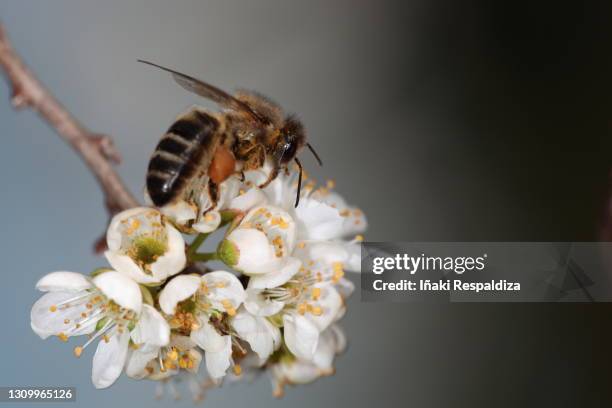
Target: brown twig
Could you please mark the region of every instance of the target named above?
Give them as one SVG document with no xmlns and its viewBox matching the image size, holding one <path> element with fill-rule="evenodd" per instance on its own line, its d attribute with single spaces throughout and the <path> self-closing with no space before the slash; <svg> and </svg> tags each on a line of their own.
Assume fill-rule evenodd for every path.
<svg viewBox="0 0 612 408">
<path fill-rule="evenodd" d="M 109 136 L 92 133 L 80 124 L 42 84 L 36 78 L 23 62 L 11 45 L 2 24 L 0 24 L 0 67 L 3 71 L 12 90 L 11 102 L 15 109 L 29 108 L 37 112 L 79 155 L 96 178 L 105 196 L 105 203 L 111 215 L 122 210 L 137 206 L 138 202 L 128 190 L 112 166 L 120 162 L 120 155 Z"/>
</svg>

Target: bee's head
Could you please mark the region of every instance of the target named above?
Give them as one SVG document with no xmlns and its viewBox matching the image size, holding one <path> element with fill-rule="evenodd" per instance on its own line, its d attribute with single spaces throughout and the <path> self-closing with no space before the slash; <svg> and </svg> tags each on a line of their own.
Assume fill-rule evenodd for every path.
<svg viewBox="0 0 612 408">
<path fill-rule="evenodd" d="M 276 146 L 276 154 L 281 165 L 285 165 L 292 161 L 296 156 L 299 150 L 304 146 L 306 139 L 304 128 L 301 122 L 293 116 L 289 116 L 285 121 L 280 131 L 279 137 Z"/>
<path fill-rule="evenodd" d="M 306 142 L 306 135 L 302 124 L 295 116 L 288 116 L 279 132 L 275 148 L 276 170 L 280 167 L 286 167 L 293 160 L 298 167 L 299 171 L 299 176 L 297 186 L 295 207 L 298 207 L 301 191 L 302 175 L 303 171 L 301 163 L 297 157 L 297 154 L 302 147 L 306 145 L 320 164 L 322 164 L 319 157 L 311 145 Z"/>
</svg>

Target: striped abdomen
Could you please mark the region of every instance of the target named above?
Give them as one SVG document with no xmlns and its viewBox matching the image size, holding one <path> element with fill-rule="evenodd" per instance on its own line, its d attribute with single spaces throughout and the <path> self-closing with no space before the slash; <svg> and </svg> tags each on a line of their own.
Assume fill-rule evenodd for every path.
<svg viewBox="0 0 612 408">
<path fill-rule="evenodd" d="M 162 138 L 158 144 L 149 163 L 146 180 L 147 191 L 154 204 L 159 207 L 163 206 L 171 202 L 180 195 L 193 177 L 202 169 L 208 167 L 219 140 L 219 123 L 217 119 L 204 112 L 193 109 L 178 118 Z"/>
</svg>

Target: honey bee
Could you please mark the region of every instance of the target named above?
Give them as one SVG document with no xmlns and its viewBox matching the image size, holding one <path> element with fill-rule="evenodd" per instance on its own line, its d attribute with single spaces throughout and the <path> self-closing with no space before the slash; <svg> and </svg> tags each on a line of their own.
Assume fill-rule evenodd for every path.
<svg viewBox="0 0 612 408">
<path fill-rule="evenodd" d="M 155 205 L 161 207 L 171 203 L 191 192 L 206 188 L 212 205 L 205 212 L 215 207 L 219 198 L 219 184 L 235 174 L 244 180 L 244 171 L 260 169 L 268 159 L 272 165 L 266 181 L 258 187 L 263 188 L 276 178 L 281 170 L 287 171 L 289 165 L 293 160 L 299 169 L 298 185 L 295 206 L 299 204 L 303 168 L 296 154 L 306 145 L 321 165 L 319 155 L 307 141 L 302 123 L 293 115 L 285 115 L 279 106 L 260 94 L 253 92 L 238 92 L 233 96 L 211 85 L 192 77 L 147 61 L 137 60 L 171 73 L 175 81 L 185 89 L 214 102 L 223 110 L 219 112 L 212 112 L 200 107 L 194 107 L 177 118 L 160 140 L 149 162 L 146 178 L 147 192 Z"/>
</svg>

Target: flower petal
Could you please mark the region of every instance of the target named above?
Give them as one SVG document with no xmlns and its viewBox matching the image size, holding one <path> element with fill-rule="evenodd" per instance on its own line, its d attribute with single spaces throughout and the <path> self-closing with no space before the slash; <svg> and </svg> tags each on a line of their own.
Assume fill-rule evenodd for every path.
<svg viewBox="0 0 612 408">
<path fill-rule="evenodd" d="M 136 344 L 144 344 L 156 346 L 158 347 L 167 345 L 169 343 L 170 333 L 170 328 L 168 324 L 161 314 L 153 307 L 147 304 L 144 304 L 138 321 L 134 329 L 131 333 L 132 341 Z"/>
<path fill-rule="evenodd" d="M 230 233 L 226 239 L 234 245 L 238 251 L 238 260 L 236 264 L 232 265 L 236 270 L 244 272 L 246 274 L 259 274 L 268 272 L 275 269 L 280 263 L 280 259 L 276 258 L 274 248 L 269 242 L 268 239 L 264 233 L 255 229 L 245 228 L 237 228 Z"/>
<path fill-rule="evenodd" d="M 344 218 L 340 214 L 338 210 L 326 204 L 316 200 L 306 198 L 301 200 L 297 208 L 295 208 L 296 220 L 299 226 L 300 236 L 301 239 L 319 240 L 327 240 L 339 238 L 343 235 Z"/>
<path fill-rule="evenodd" d="M 272 288 L 280 286 L 290 280 L 299 270 L 302 264 L 300 260 L 296 258 L 290 257 L 284 259 L 278 269 L 275 270 L 268 273 L 256 275 L 252 276 L 249 281 L 249 288 L 260 289 Z"/>
<path fill-rule="evenodd" d="M 141 268 L 135 263 L 133 259 L 126 255 L 109 250 L 104 253 L 107 260 L 113 269 L 125 275 L 131 279 L 139 283 L 148 284 L 159 283 L 159 279 L 155 276 L 145 274 Z"/>
<path fill-rule="evenodd" d="M 201 282 L 199 277 L 191 275 L 180 275 L 169 281 L 159 295 L 159 302 L 161 310 L 165 313 L 171 315 L 175 313 L 175 309 L 177 304 L 193 295 L 199 289 Z"/>
<path fill-rule="evenodd" d="M 243 302 L 245 298 L 245 294 L 243 286 L 236 276 L 226 271 L 215 271 L 204 274 L 201 279 L 208 289 L 207 298 L 213 307 L 219 310 L 227 310 L 227 303 L 229 301 L 235 312 Z"/>
<path fill-rule="evenodd" d="M 234 198 L 228 206 L 231 209 L 245 212 L 256 206 L 265 204 L 267 200 L 266 195 L 258 188 L 251 188 L 245 193 Z"/>
<path fill-rule="evenodd" d="M 119 250 L 121 246 L 122 242 L 122 230 L 121 226 L 124 221 L 128 219 L 139 215 L 144 212 L 151 211 L 151 208 L 143 207 L 136 207 L 121 212 L 116 214 L 112 219 L 107 230 L 107 245 L 110 251 L 114 252 Z"/>
<path fill-rule="evenodd" d="M 283 364 L 276 370 L 282 373 L 276 375 L 282 375 L 283 381 L 293 384 L 307 384 L 317 379 L 321 376 L 320 370 L 314 365 L 308 362 L 300 361 L 295 361 L 295 362 Z"/>
<path fill-rule="evenodd" d="M 132 378 L 139 379 L 145 378 L 149 374 L 146 370 L 147 364 L 154 359 L 157 358 L 160 348 L 156 346 L 149 346 L 145 345 L 131 352 L 128 357 L 125 370 L 127 375 Z"/>
<path fill-rule="evenodd" d="M 166 224 L 167 242 L 167 251 L 162 255 L 153 263 L 150 266 L 152 274 L 160 281 L 164 280 L 168 277 L 176 274 L 184 269 L 186 264 L 185 243 L 183 238 L 179 231 L 169 224 Z"/>
<path fill-rule="evenodd" d="M 79 329 L 74 330 L 74 322 L 80 320 L 83 309 L 75 307 L 61 308 L 56 308 L 54 312 L 51 312 L 51 307 L 67 300 L 72 299 L 80 294 L 77 292 L 51 292 L 43 295 L 32 307 L 30 316 L 31 320 L 31 328 L 39 336 L 44 339 L 52 335 L 58 335 L 63 332 L 68 336 L 75 336 L 88 334 L 94 331 L 96 324 L 96 320 L 91 320 L 89 323 L 81 325 Z M 72 324 L 68 325 L 65 323 L 66 319 Z"/>
<path fill-rule="evenodd" d="M 348 254 L 348 258 L 345 264 L 347 270 L 352 272 L 356 272 L 361 273 L 361 245 L 358 243 L 348 243 L 344 245 Z"/>
<path fill-rule="evenodd" d="M 327 328 L 336 318 L 341 310 L 343 305 L 342 299 L 335 288 L 331 284 L 325 283 L 313 285 L 320 289 L 320 296 L 316 304 L 322 309 L 321 315 L 307 314 L 307 318 L 312 321 L 321 332 Z"/>
<path fill-rule="evenodd" d="M 92 382 L 97 389 L 106 388 L 113 384 L 120 375 L 124 367 L 127 356 L 130 334 L 127 330 L 122 333 L 111 336 L 108 342 L 103 340 L 99 342 L 93 359 L 92 376 Z"/>
<path fill-rule="evenodd" d="M 227 335 L 228 336 L 222 336 L 224 344 L 222 350 L 215 352 L 206 352 L 205 355 L 207 370 L 212 379 L 217 380 L 223 377 L 231 364 L 231 352 L 232 354 L 231 336 Z"/>
<path fill-rule="evenodd" d="M 183 200 L 180 200 L 175 203 L 169 204 L 159 209 L 164 215 L 173 220 L 176 224 L 183 225 L 192 220 L 196 218 L 197 214 L 197 209 L 192 205 Z"/>
<path fill-rule="evenodd" d="M 84 275 L 79 273 L 63 271 L 58 271 L 56 272 L 52 272 L 42 277 L 36 284 L 36 288 L 41 291 L 79 291 L 90 288 L 92 285 L 89 279 Z"/>
<path fill-rule="evenodd" d="M 262 296 L 262 290 L 258 289 L 248 288 L 246 291 L 246 298 L 244 304 L 249 313 L 258 316 L 262 316 L 262 317 L 275 315 L 282 310 L 284 306 L 284 302 L 273 300 L 266 297 Z"/>
<path fill-rule="evenodd" d="M 121 273 L 114 271 L 107 271 L 93 278 L 94 285 L 100 289 L 106 296 L 114 301 L 122 307 L 133 311 L 137 313 L 140 313 L 142 306 L 142 295 L 138 284 Z"/>
<path fill-rule="evenodd" d="M 208 321 L 209 320 L 199 319 L 200 326 L 198 329 L 191 332 L 191 340 L 207 352 L 218 352 L 224 349 L 226 340 L 223 335 L 220 334 Z"/>
<path fill-rule="evenodd" d="M 285 342 L 288 348 L 296 357 L 308 360 L 312 358 L 317 346 L 319 338 L 319 329 L 310 320 L 303 316 L 296 313 L 291 313 L 283 316 Z"/>
<path fill-rule="evenodd" d="M 241 309 L 235 317 L 231 321 L 231 325 L 236 331 L 239 337 L 248 342 L 252 350 L 262 359 L 267 359 L 279 344 L 280 332 L 278 328 L 274 326 L 266 319 L 262 317 L 253 316 L 244 309 Z"/>
<path fill-rule="evenodd" d="M 193 229 L 200 233 L 209 233 L 216 230 L 219 226 L 221 222 L 221 214 L 215 210 L 211 210 L 204 215 L 197 223 L 193 224 Z"/>
</svg>

